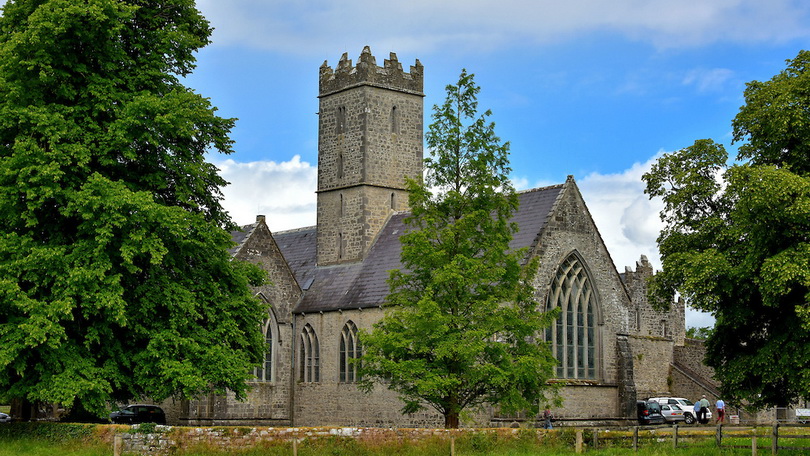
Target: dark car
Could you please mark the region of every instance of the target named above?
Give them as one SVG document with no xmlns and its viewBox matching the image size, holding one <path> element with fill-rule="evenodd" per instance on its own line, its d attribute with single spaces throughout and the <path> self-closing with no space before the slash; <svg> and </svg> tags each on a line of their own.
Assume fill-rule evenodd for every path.
<svg viewBox="0 0 810 456">
<path fill-rule="evenodd" d="M 637 401 L 637 414 L 639 423 L 643 425 L 650 424 L 662 424 L 666 421 L 661 412 L 661 408 L 659 403 L 655 401 Z"/>
<path fill-rule="evenodd" d="M 161 424 L 166 424 L 166 419 L 164 411 L 160 407 L 153 405 L 134 404 L 128 406 L 110 414 L 110 419 L 113 423 L 120 424 L 154 423 Z"/>
</svg>

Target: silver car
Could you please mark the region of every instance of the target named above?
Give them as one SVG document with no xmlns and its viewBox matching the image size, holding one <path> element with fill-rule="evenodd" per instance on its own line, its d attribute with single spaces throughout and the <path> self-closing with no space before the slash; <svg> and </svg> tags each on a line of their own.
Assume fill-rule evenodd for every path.
<svg viewBox="0 0 810 456">
<path fill-rule="evenodd" d="M 0 423 L 7 423 L 11 422 L 11 418 L 8 414 L 0 412 Z"/>
<path fill-rule="evenodd" d="M 661 408 L 661 413 L 664 417 L 667 422 L 670 423 L 682 421 L 685 421 L 685 417 L 683 409 L 679 405 L 675 404 L 660 404 Z"/>
</svg>

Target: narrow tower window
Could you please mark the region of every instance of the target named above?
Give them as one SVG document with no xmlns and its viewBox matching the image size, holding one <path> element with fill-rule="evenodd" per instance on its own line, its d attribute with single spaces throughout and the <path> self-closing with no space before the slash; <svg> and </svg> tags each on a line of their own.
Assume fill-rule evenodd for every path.
<svg viewBox="0 0 810 456">
<path fill-rule="evenodd" d="M 391 112 L 391 133 L 399 134 L 399 115 L 398 111 L 397 106 L 393 106 Z"/>
<path fill-rule="evenodd" d="M 337 134 L 346 134 L 346 110 L 345 106 L 341 106 L 337 108 L 337 121 L 336 130 Z"/>
</svg>

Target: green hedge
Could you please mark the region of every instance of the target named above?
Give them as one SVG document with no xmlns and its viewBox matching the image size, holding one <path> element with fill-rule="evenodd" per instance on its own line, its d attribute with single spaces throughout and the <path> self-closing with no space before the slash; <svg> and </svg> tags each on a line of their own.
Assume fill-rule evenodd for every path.
<svg viewBox="0 0 810 456">
<path fill-rule="evenodd" d="M 14 422 L 8 423 L 0 424 L 0 439 L 33 439 L 50 441 L 55 442 L 64 442 L 70 440 L 84 440 L 95 439 L 98 435 L 96 431 L 97 425 L 93 424 L 59 423 L 51 422 Z"/>
</svg>

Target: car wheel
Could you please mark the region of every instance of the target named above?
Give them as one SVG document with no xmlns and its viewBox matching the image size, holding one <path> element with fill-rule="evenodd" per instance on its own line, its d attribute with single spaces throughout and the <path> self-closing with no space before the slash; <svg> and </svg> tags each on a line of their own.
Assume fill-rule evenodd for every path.
<svg viewBox="0 0 810 456">
<path fill-rule="evenodd" d="M 695 419 L 693 415 L 689 414 L 685 414 L 685 423 L 688 424 L 693 424 L 695 421 Z"/>
</svg>

